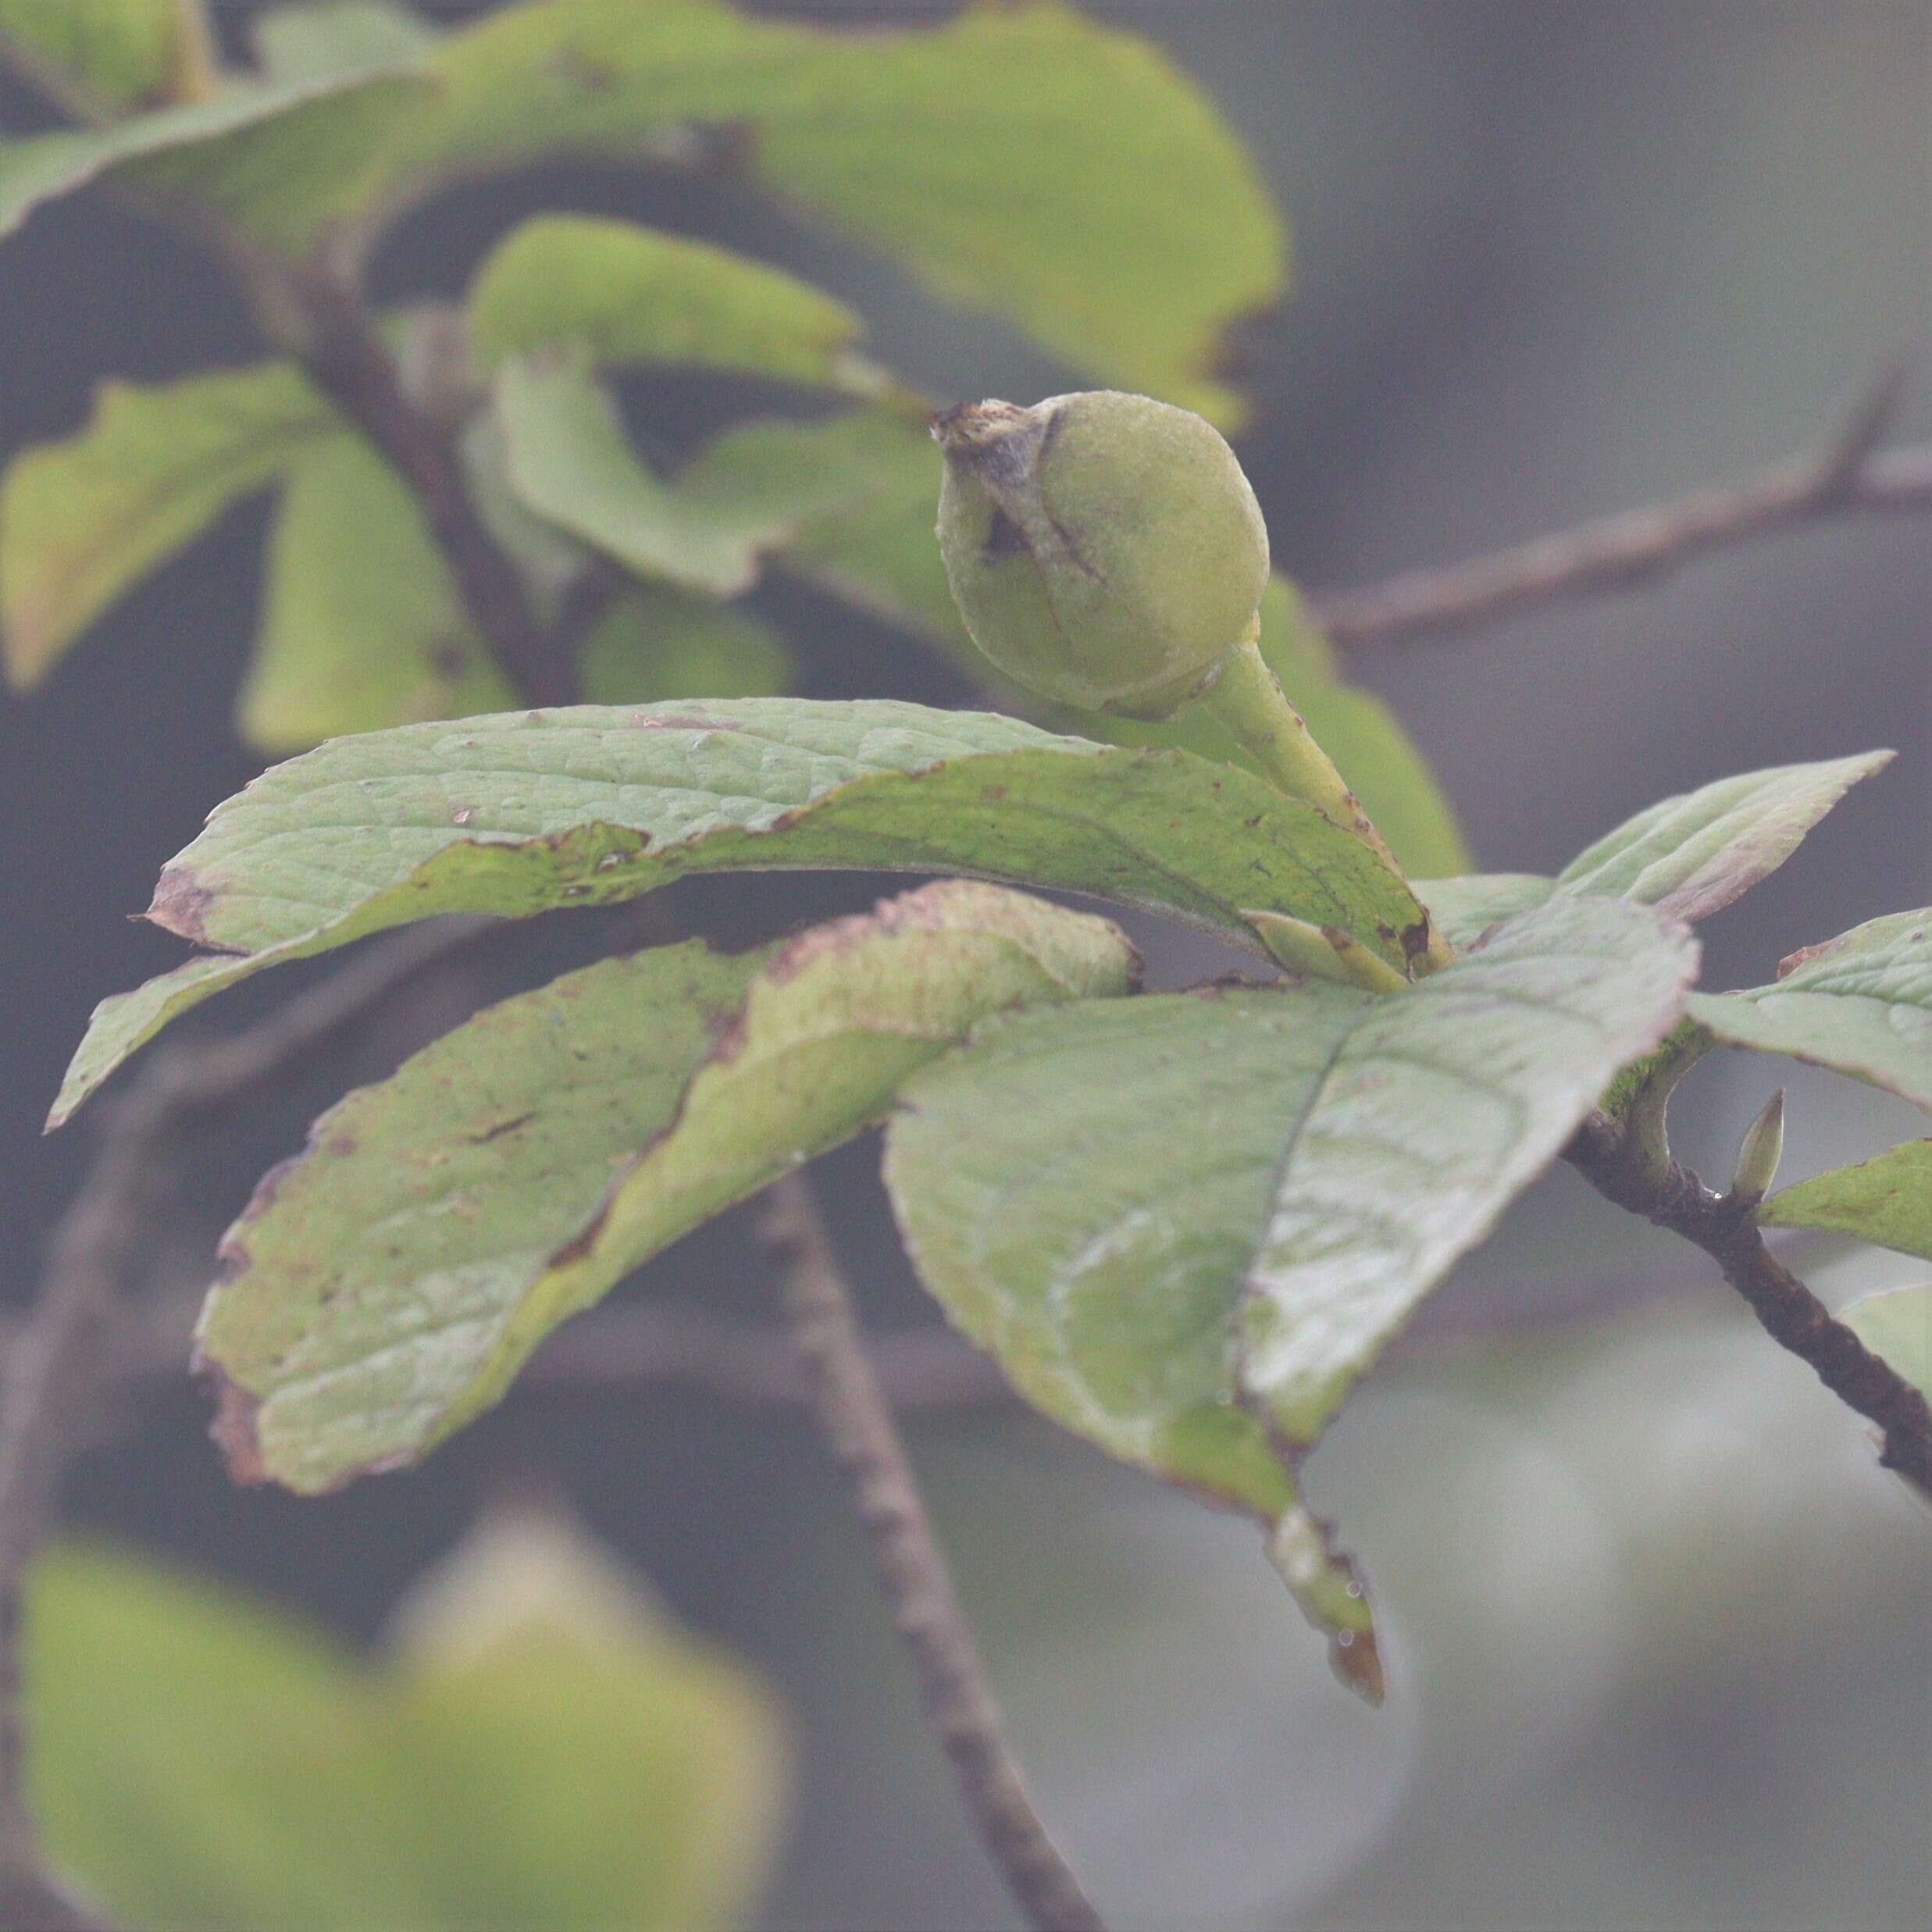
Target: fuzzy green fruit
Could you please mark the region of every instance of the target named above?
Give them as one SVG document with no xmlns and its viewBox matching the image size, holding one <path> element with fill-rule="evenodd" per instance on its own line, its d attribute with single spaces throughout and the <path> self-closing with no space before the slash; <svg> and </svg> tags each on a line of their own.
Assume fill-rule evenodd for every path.
<svg viewBox="0 0 1932 1932">
<path fill-rule="evenodd" d="M 1270 565 L 1266 529 L 1253 490 L 1226 440 L 1199 415 L 1136 394 L 1101 390 L 1051 397 L 1028 409 L 996 400 L 954 407 L 936 418 L 932 430 L 946 456 L 937 530 L 951 590 L 971 635 L 993 665 L 1027 690 L 1059 702 L 1142 718 L 1164 718 L 1211 684 L 1231 647 L 1253 635 Z"/>
</svg>

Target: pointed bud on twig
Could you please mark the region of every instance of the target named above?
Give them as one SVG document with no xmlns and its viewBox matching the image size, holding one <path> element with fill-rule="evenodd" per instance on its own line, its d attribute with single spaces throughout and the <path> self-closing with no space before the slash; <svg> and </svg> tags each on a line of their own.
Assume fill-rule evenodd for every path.
<svg viewBox="0 0 1932 1932">
<path fill-rule="evenodd" d="M 1732 1199 L 1741 1203 L 1754 1205 L 1763 1199 L 1773 1183 L 1781 1160 L 1783 1140 L 1785 1093 L 1782 1088 L 1775 1093 L 1746 1132 L 1741 1144 L 1731 1190 Z"/>
</svg>

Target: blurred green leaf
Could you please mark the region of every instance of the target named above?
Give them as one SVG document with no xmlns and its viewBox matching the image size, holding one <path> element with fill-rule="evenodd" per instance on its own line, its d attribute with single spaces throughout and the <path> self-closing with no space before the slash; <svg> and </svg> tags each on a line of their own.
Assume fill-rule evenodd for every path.
<svg viewBox="0 0 1932 1932">
<path fill-rule="evenodd" d="M 180 75 L 184 47 L 184 0 L 0 0 L 0 32 L 80 84 L 92 98 L 111 110 L 122 111 L 166 100 Z"/>
<path fill-rule="evenodd" d="M 0 143 L 0 237 L 13 231 L 36 206 L 99 180 L 133 191 L 150 204 L 217 212 L 253 241 L 298 250 L 348 203 L 397 125 L 423 107 L 433 84 L 420 74 L 390 72 L 355 74 L 286 85 L 235 85 L 209 102 L 162 110 L 98 129 L 52 133 Z"/>
<path fill-rule="evenodd" d="M 1899 1374 L 1932 1400 L 1932 1285 L 1921 1285 L 1872 1294 L 1853 1302 L 1841 1312 L 1840 1319 Z"/>
<path fill-rule="evenodd" d="M 740 500 L 714 497 L 653 475 L 633 452 L 612 398 L 574 355 L 506 359 L 497 375 L 494 404 L 503 429 L 505 475 L 515 497 L 526 509 L 642 576 L 723 597 L 743 590 L 757 580 L 759 554 L 782 540 L 788 520 Z"/>
<path fill-rule="evenodd" d="M 1235 1375 L 1235 1328 L 1241 1288 L 1293 1114 L 1317 1079 L 1332 1040 L 1371 1003 L 1362 992 L 1313 986 L 1290 991 L 1242 988 L 1060 1007 L 989 1022 L 968 1046 L 911 1078 L 888 1126 L 884 1175 L 919 1276 L 956 1324 L 993 1355 L 1025 1399 L 1060 1424 L 1116 1456 L 1283 1526 L 1298 1563 L 1289 1575 L 1310 1615 L 1367 1666 L 1373 1656 L 1366 1599 L 1297 1505 L 1293 1481 L 1260 1420 L 1240 1405 Z"/>
<path fill-rule="evenodd" d="M 733 698 L 782 694 L 793 683 L 793 662 L 784 640 L 768 624 L 739 608 L 658 586 L 634 586 L 622 590 L 586 640 L 579 660 L 584 694 L 591 702 L 608 704 L 651 703 L 675 697 Z"/>
<path fill-rule="evenodd" d="M 740 1668 L 679 1637 L 612 1580 L 608 1565 L 565 1533 L 504 1524 L 479 1537 L 406 1620 L 405 1645 L 375 1669 L 359 1666 L 306 1626 L 209 1586 L 106 1551 L 63 1549 L 42 1561 L 29 1588 L 26 1650 L 32 1794 L 55 1861 L 128 1923 L 219 1932 L 365 1932 L 376 1926 L 438 1932 L 502 1928 L 721 1927 L 741 1920 L 767 1867 L 782 1802 L 782 1727 L 765 1695 Z"/>
<path fill-rule="evenodd" d="M 1621 1066 L 1660 1040 L 1680 1014 L 1698 957 L 1688 935 L 1641 906 L 1582 896 L 1556 900 L 1504 921 L 1482 944 L 1410 989 L 1347 1015 L 1328 997 L 1310 1013 L 1335 1017 L 1310 1087 L 1289 1107 L 1270 1208 L 1247 1277 L 1241 1326 L 1241 1387 L 1289 1439 L 1311 1442 L 1430 1287 L 1489 1230 L 1508 1203 L 1548 1164 Z"/>
<path fill-rule="evenodd" d="M 327 80 L 412 63 L 437 37 L 419 15 L 388 0 L 324 0 L 322 4 L 277 6 L 257 17 L 250 35 L 264 73 L 273 82 L 298 83 Z"/>
<path fill-rule="evenodd" d="M 186 939 L 246 956 L 196 961 L 98 1007 L 48 1121 L 56 1126 L 128 1055 L 181 1011 L 258 971 L 411 920 L 466 909 L 519 917 L 562 904 L 621 902 L 686 872 L 797 867 L 960 872 L 1115 900 L 1166 913 L 1264 953 L 1243 908 L 1280 912 L 1352 932 L 1398 967 L 1422 914 L 1411 893 L 1354 836 L 1246 772 L 1176 752 L 1100 747 L 989 713 L 945 712 L 900 702 L 760 699 L 500 715 L 338 740 L 270 771 L 216 810 L 202 835 L 164 872 L 148 916 Z"/>
<path fill-rule="evenodd" d="M 156 386 L 103 383 L 90 422 L 73 438 L 28 449 L 14 460 L 0 486 L 0 610 L 9 676 L 20 686 L 35 683 L 84 628 L 130 586 L 191 540 L 237 499 L 275 482 L 300 454 L 338 433 L 338 418 L 298 372 L 283 364 L 266 364 Z"/>
<path fill-rule="evenodd" d="M 446 566 L 413 497 L 384 461 L 357 437 L 329 438 L 296 458 L 269 543 L 262 626 L 240 703 L 240 726 L 248 743 L 273 755 L 305 749 L 327 737 L 422 719 L 502 708 L 512 697 L 462 615 Z"/>
<path fill-rule="evenodd" d="M 197 1336 L 199 1357 L 222 1378 L 221 1438 L 235 1474 L 313 1492 L 414 1460 L 499 1398 L 538 1341 L 680 1235 L 879 1117 L 904 1075 L 957 1041 L 978 1018 L 1013 1005 L 1125 993 L 1136 964 L 1132 947 L 1107 922 L 989 886 L 936 883 L 757 954 L 719 958 L 698 943 L 607 961 L 489 1009 L 320 1117 L 305 1156 L 271 1175 L 223 1243 L 224 1277 L 210 1294 Z"/>
<path fill-rule="evenodd" d="M 432 192 L 442 181 L 561 151 L 702 162 L 714 150 L 758 184 L 901 259 L 941 296 L 1005 315 L 1071 364 L 1229 419 L 1235 394 L 1218 376 L 1226 326 L 1281 294 L 1286 253 L 1281 223 L 1252 161 L 1199 89 L 1143 37 L 1100 26 L 1059 5 L 972 8 L 941 27 L 918 31 L 830 31 L 743 15 L 708 0 L 554 0 L 508 9 L 448 37 L 431 59 L 446 87 L 419 123 L 397 141 L 372 194 L 393 205 Z"/>
<path fill-rule="evenodd" d="M 506 1924 L 548 1932 L 576 1927 L 699 1932 L 746 1923 L 775 1854 L 786 1805 L 788 1755 L 782 1713 L 763 1684 L 723 1652 L 679 1633 L 630 1576 L 569 1525 L 528 1511 L 487 1521 L 400 1606 L 394 1670 L 407 1687 L 392 1709 L 389 1731 L 421 1774 L 419 1805 L 447 1802 L 472 1829 L 428 1832 L 441 1923 L 456 1932 Z"/>
<path fill-rule="evenodd" d="M 1881 918 L 1784 960 L 1774 984 L 1728 993 L 1694 996 L 1689 1007 L 1693 1018 L 1730 1044 L 1790 1055 L 1861 1078 L 1932 1108 L 1932 911 L 1921 910 Z"/>
<path fill-rule="evenodd" d="M 349 1661 L 317 1632 L 244 1600 L 104 1550 L 65 1549 L 45 1556 L 29 1579 L 22 1660 L 32 1739 L 27 1769 L 35 1811 L 57 1866 L 101 1895 L 130 1925 L 194 1927 L 201 1932 L 323 1932 L 325 1928 L 432 1923 L 414 1866 L 405 1767 L 385 1760 Z"/>
<path fill-rule="evenodd" d="M 1779 1191 L 1761 1206 L 1757 1219 L 1766 1225 L 1811 1228 L 1838 1234 L 1932 1260 L 1932 1139 L 1901 1143 L 1870 1160 L 1833 1171 Z"/>
<path fill-rule="evenodd" d="M 1726 907 L 1783 864 L 1806 836 L 1854 784 L 1880 770 L 1895 755 L 1888 750 L 1830 761 L 1770 768 L 1728 778 L 1653 805 L 1606 836 L 1565 867 L 1555 883 L 1562 891 L 1613 896 L 1648 904 L 1692 923 Z"/>
<path fill-rule="evenodd" d="M 806 422 L 761 418 L 728 429 L 708 444 L 681 474 L 685 487 L 708 499 L 756 506 L 787 529 L 775 554 L 785 567 L 858 608 L 906 628 L 952 658 L 981 683 L 990 682 L 990 668 L 964 632 L 947 583 L 935 534 L 941 460 L 924 426 L 883 409 L 865 409 Z"/>
<path fill-rule="evenodd" d="M 478 268 L 467 303 L 471 340 L 479 363 L 491 369 L 506 355 L 561 343 L 583 344 L 597 363 L 704 366 L 836 387 L 864 324 L 852 310 L 797 277 L 715 246 L 621 221 L 583 216 L 542 216 L 514 229 Z"/>
</svg>

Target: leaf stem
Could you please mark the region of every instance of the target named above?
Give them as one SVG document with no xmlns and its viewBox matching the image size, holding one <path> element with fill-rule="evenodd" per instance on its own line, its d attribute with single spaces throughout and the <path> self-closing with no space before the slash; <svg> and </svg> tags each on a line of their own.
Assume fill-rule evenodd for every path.
<svg viewBox="0 0 1932 1932">
<path fill-rule="evenodd" d="M 1403 875 L 1394 856 L 1326 751 L 1318 743 L 1261 654 L 1257 635 L 1250 634 L 1230 649 L 1213 684 L 1198 700 L 1259 766 L 1266 778 L 1284 793 L 1306 801 L 1363 840 L 1399 878 Z M 1452 954 L 1445 939 L 1432 929 L 1422 971 L 1433 971 L 1448 963 Z"/>
<path fill-rule="evenodd" d="M 795 1345 L 814 1386 L 816 1405 L 835 1459 L 848 1478 L 882 1591 L 913 1663 L 926 1716 L 948 1759 L 982 1841 L 1036 1932 L 1104 1932 L 1103 1923 L 1046 1832 L 1025 1791 L 996 1701 L 887 1401 L 864 1346 L 853 1301 L 804 1178 L 796 1173 L 775 1183 L 768 1192 L 765 1236 L 783 1259 L 780 1293 Z"/>
<path fill-rule="evenodd" d="M 1388 849 L 1333 762 L 1314 738 L 1261 654 L 1257 640 L 1251 635 L 1230 649 L 1213 684 L 1199 700 L 1279 790 L 1313 804 L 1335 822 L 1354 831 L 1394 866 Z"/>
</svg>

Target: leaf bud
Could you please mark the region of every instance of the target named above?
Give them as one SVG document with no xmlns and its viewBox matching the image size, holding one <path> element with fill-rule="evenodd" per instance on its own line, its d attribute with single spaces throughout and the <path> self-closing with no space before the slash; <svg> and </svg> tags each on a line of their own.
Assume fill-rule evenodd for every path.
<svg viewBox="0 0 1932 1932">
<path fill-rule="evenodd" d="M 1230 648 L 1254 633 L 1269 567 L 1267 534 L 1256 497 L 1231 447 L 1213 426 L 1195 414 L 1137 394 L 1100 390 L 1051 397 L 1029 408 L 992 400 L 942 411 L 932 426 L 946 458 L 937 530 L 951 590 L 971 635 L 995 667 L 1026 689 L 1055 701 L 1142 718 L 1164 718 L 1211 684 Z"/>
<path fill-rule="evenodd" d="M 1770 1191 L 1780 1164 L 1783 1144 L 1785 1093 L 1781 1088 L 1776 1092 L 1745 1134 L 1737 1159 L 1731 1192 L 1734 1200 L 1754 1205 Z"/>
</svg>

